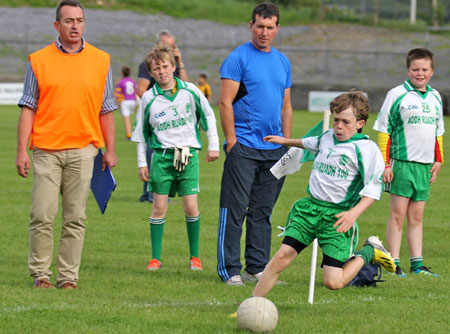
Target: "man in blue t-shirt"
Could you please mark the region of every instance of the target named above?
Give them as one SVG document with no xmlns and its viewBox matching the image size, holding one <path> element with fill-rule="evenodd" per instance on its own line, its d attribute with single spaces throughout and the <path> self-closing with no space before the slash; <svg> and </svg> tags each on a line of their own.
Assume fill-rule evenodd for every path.
<svg viewBox="0 0 450 334">
<path fill-rule="evenodd" d="M 279 12 L 277 7 L 270 3 L 262 3 L 253 9 L 252 20 L 249 24 L 252 35 L 251 41 L 236 48 L 225 60 L 220 69 L 221 79 L 220 114 L 222 126 L 226 140 L 225 145 L 226 158 L 222 179 L 220 199 L 220 211 L 218 235 L 218 274 L 226 284 L 236 286 L 244 285 L 243 281 L 257 282 L 270 258 L 271 230 L 270 219 L 273 207 L 281 189 L 284 179 L 278 180 L 272 175 L 269 169 L 287 150 L 279 145 L 262 141 L 263 137 L 272 134 L 289 138 L 291 134 L 292 112 L 290 97 L 291 75 L 290 63 L 286 56 L 271 46 L 273 41 L 279 30 Z M 242 265 L 240 261 L 240 243 L 244 218 L 246 221 L 245 271 L 241 274 Z"/>
</svg>

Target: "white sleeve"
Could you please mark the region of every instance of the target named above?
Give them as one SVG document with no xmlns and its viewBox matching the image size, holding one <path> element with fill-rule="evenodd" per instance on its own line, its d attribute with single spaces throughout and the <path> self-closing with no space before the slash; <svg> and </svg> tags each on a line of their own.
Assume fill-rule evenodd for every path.
<svg viewBox="0 0 450 334">
<path fill-rule="evenodd" d="M 200 99 L 201 106 L 203 110 L 207 123 L 208 129 L 206 132 L 208 139 L 208 150 L 213 151 L 219 151 L 219 138 L 217 130 L 215 114 L 209 102 L 206 98 L 195 85 L 194 88 Z"/>
<path fill-rule="evenodd" d="M 137 158 L 138 168 L 147 166 L 146 152 L 147 148 L 147 143 L 145 142 L 145 138 L 143 132 L 144 118 L 144 114 L 145 108 L 148 103 L 148 98 L 145 93 L 140 101 L 137 113 L 134 127 L 131 139 L 132 141 L 137 142 Z"/>
<path fill-rule="evenodd" d="M 372 141 L 365 141 L 364 145 L 359 146 L 362 158 L 364 181 L 364 188 L 359 192 L 360 196 L 372 198 L 376 200 L 380 200 L 383 189 L 383 184 L 382 180 L 384 172 L 385 166 L 384 160 L 380 150 L 376 144 Z"/>
<path fill-rule="evenodd" d="M 377 116 L 377 118 L 374 124 L 373 129 L 380 132 L 389 134 L 388 130 L 388 126 L 390 114 L 391 109 L 393 104 L 398 96 L 395 94 L 394 89 L 391 89 L 387 94 L 382 106 Z"/>
<path fill-rule="evenodd" d="M 147 166 L 146 152 L 147 148 L 147 144 L 144 142 L 137 142 L 137 158 L 138 168 L 145 167 Z"/>
<path fill-rule="evenodd" d="M 136 118 L 131 139 L 132 141 L 137 142 L 145 143 L 145 138 L 143 133 L 143 129 L 144 119 L 145 113 L 144 115 L 145 108 L 149 101 L 148 96 L 147 97 L 145 93 L 144 94 L 141 100 L 140 100 L 136 116 Z"/>
<path fill-rule="evenodd" d="M 312 153 L 316 155 L 319 151 L 320 141 L 320 136 L 312 136 L 310 137 L 302 138 L 302 143 L 304 148 Z"/>
</svg>

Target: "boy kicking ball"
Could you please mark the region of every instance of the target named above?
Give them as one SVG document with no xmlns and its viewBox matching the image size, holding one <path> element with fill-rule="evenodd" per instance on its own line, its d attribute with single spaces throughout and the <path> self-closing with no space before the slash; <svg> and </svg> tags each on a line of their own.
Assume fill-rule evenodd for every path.
<svg viewBox="0 0 450 334">
<path fill-rule="evenodd" d="M 199 131 L 200 125 L 206 132 L 209 144 L 205 162 L 215 161 L 219 156 L 219 142 L 214 113 L 207 100 L 195 85 L 180 80 L 172 75 L 176 66 L 172 48 L 164 43 L 158 42 L 146 60 L 151 75 L 156 81 L 155 85 L 143 95 L 139 107 L 134 131 L 131 139 L 137 143 L 139 178 L 143 181 L 148 181 L 150 190 L 155 194 L 150 219 L 150 230 L 152 253 L 152 258 L 148 265 L 147 270 L 153 271 L 161 269 L 161 259 L 162 243 L 166 214 L 168 207 L 168 198 L 177 195 L 182 196 L 190 251 L 190 270 L 202 270 L 202 264 L 199 258 L 200 217 L 197 200 L 197 194 L 199 190 L 199 160 L 197 150 L 202 148 Z M 148 144 L 154 151 L 151 161 L 151 172 L 149 176 L 145 153 Z"/>
<path fill-rule="evenodd" d="M 387 95 L 373 128 L 379 132 L 378 142 L 385 161 L 386 167 L 383 180 L 386 185 L 386 190 L 390 192 L 390 215 L 388 220 L 386 233 L 387 245 L 397 265 L 396 274 L 400 277 L 406 276 L 400 266 L 400 250 L 404 220 L 407 216 L 407 238 L 410 255 L 410 273 L 428 276 L 438 276 L 424 265 L 422 252 L 423 216 L 426 202 L 429 197 L 430 187 L 436 179 L 443 163 L 443 142 L 444 126 L 442 104 L 442 100 L 439 93 L 428 85 L 433 73 L 434 64 L 433 53 L 426 49 L 419 48 L 409 51 L 406 58 L 407 72 L 409 79 L 402 84 L 390 90 Z"/>
<path fill-rule="evenodd" d="M 372 261 L 380 264 L 391 272 L 395 271 L 395 264 L 389 253 L 384 248 L 380 240 L 374 236 L 368 238 L 362 249 L 354 253 L 358 240 L 358 226 L 356 220 L 370 205 L 380 198 L 383 189 L 382 178 L 384 170 L 383 158 L 376 144 L 360 133 L 368 118 L 368 101 L 362 92 L 354 91 L 337 96 L 330 104 L 333 120 L 333 128 L 316 137 L 300 139 L 291 139 L 275 136 L 266 136 L 264 140 L 283 145 L 300 147 L 317 154 L 310 176 L 308 190 L 310 197 L 301 199 L 295 202 L 288 217 L 282 245 L 266 267 L 253 292 L 253 296 L 264 297 L 273 287 L 279 275 L 296 257 L 304 249 L 316 238 L 323 252 L 323 280 L 326 287 L 333 290 L 342 288 L 353 279 L 363 266 Z"/>
</svg>

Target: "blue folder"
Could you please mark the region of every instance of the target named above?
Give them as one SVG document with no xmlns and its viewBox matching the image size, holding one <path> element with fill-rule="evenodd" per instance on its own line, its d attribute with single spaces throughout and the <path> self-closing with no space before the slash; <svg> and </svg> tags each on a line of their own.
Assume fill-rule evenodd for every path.
<svg viewBox="0 0 450 334">
<path fill-rule="evenodd" d="M 102 171 L 102 167 L 103 153 L 100 148 L 98 154 L 94 160 L 94 164 L 93 175 L 91 181 L 91 189 L 96 200 L 100 210 L 103 215 L 105 211 L 107 206 L 107 205 L 112 193 L 115 189 L 117 184 L 111 171 L 108 165 L 105 169 L 106 170 Z"/>
</svg>

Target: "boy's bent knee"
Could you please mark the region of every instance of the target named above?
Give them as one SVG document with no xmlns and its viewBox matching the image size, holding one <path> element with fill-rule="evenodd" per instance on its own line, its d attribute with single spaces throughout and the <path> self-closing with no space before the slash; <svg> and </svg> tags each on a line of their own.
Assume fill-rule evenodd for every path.
<svg viewBox="0 0 450 334">
<path fill-rule="evenodd" d="M 339 267 L 332 265 L 328 262 L 331 258 L 325 256 L 324 258 L 323 275 L 323 282 L 326 287 L 331 290 L 335 290 L 342 289 L 345 285 L 343 274 L 343 269 Z M 337 265 L 339 261 L 335 260 Z"/>
<path fill-rule="evenodd" d="M 280 249 L 280 251 L 279 249 L 275 255 L 274 254 L 273 260 L 277 262 L 284 262 L 289 261 L 290 255 L 289 257 L 289 253 L 284 250 Z"/>
<path fill-rule="evenodd" d="M 326 279 L 324 278 L 323 282 L 326 287 L 331 290 L 338 290 L 343 288 L 344 286 L 344 284 L 340 281 L 333 279 Z"/>
</svg>

